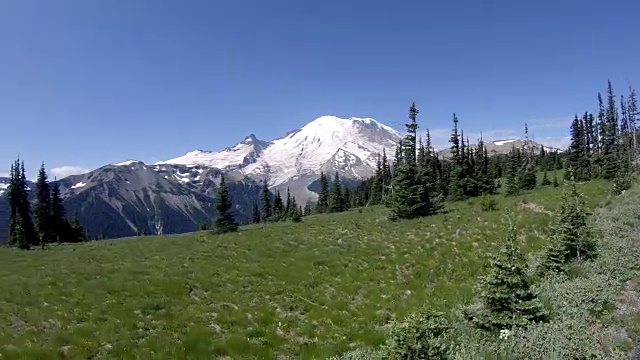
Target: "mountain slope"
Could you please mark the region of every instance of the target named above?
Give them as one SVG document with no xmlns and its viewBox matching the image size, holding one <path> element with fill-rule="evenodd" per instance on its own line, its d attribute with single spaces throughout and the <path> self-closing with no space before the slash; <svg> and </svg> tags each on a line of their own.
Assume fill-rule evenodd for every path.
<svg viewBox="0 0 640 360">
<path fill-rule="evenodd" d="M 69 217 L 77 214 L 79 219 L 91 237 L 103 235 L 108 238 L 130 236 L 140 233 L 157 234 L 183 233 L 196 230 L 201 223 L 210 223 L 215 215 L 215 204 L 214 193 L 222 173 L 219 169 L 200 167 L 186 167 L 178 165 L 165 165 L 151 166 L 135 161 L 127 161 L 122 163 L 104 166 L 87 174 L 71 176 L 58 181 Z M 259 198 L 260 186 L 249 180 L 240 180 L 230 173 L 228 184 L 235 217 L 240 223 L 246 223 L 250 220 L 252 200 Z M 0 196 L 0 243 L 6 242 L 9 216 L 5 196 Z"/>
<path fill-rule="evenodd" d="M 251 135 L 237 145 L 219 152 L 213 152 L 198 150 L 188 153 L 181 157 L 157 163 L 157 165 L 166 164 L 180 164 L 188 167 L 197 166 L 205 166 L 228 170 L 236 170 L 256 181 L 268 180 L 270 187 L 284 192 L 289 187 L 292 194 L 302 204 L 308 200 L 315 200 L 316 194 L 308 190 L 308 186 L 317 179 L 321 171 L 333 174 L 337 171 L 344 179 L 365 179 L 373 174 L 378 153 L 385 151 L 392 155 L 398 141 L 402 136 L 399 132 L 371 118 L 351 118 L 345 119 L 333 116 L 323 116 L 296 130 L 290 132 L 283 137 L 269 142 L 261 141 Z"/>
</svg>

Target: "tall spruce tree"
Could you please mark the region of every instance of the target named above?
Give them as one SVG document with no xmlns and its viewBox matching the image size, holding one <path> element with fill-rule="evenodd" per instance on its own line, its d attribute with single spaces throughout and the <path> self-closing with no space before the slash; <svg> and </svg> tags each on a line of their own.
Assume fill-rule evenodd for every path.
<svg viewBox="0 0 640 360">
<path fill-rule="evenodd" d="M 329 212 L 341 212 L 346 210 L 346 202 L 343 196 L 343 190 L 340 181 L 339 175 L 337 171 L 335 171 L 334 179 L 331 185 L 331 189 L 329 195 Z"/>
<path fill-rule="evenodd" d="M 619 169 L 619 153 L 617 147 L 618 139 L 617 135 L 618 117 L 616 102 L 611 83 L 609 80 L 607 91 L 607 105 L 604 111 L 604 118 L 601 127 L 601 151 L 600 156 L 602 177 L 606 179 L 612 179 L 616 177 Z M 599 93 L 599 103 L 602 108 L 602 100 Z"/>
<path fill-rule="evenodd" d="M 57 180 L 54 178 L 53 184 L 51 187 L 50 201 L 51 207 L 51 222 L 54 234 L 53 239 L 59 243 L 66 241 L 70 242 L 73 241 L 70 237 L 70 225 L 66 217 L 66 213 Z"/>
<path fill-rule="evenodd" d="M 272 216 L 272 206 L 270 192 L 268 186 L 266 178 L 263 183 L 263 187 L 260 195 L 261 197 L 261 217 L 262 221 L 268 221 Z"/>
<path fill-rule="evenodd" d="M 257 224 L 261 222 L 261 215 L 260 210 L 258 204 L 258 202 L 254 200 L 252 204 L 252 222 L 255 224 Z"/>
<path fill-rule="evenodd" d="M 232 213 L 232 204 L 226 183 L 224 174 L 222 174 L 216 193 L 216 218 L 214 222 L 214 230 L 219 233 L 223 233 L 234 232 L 238 230 L 239 226 Z"/>
<path fill-rule="evenodd" d="M 519 153 L 519 149 L 513 147 L 508 155 L 508 162 L 506 171 L 505 188 L 505 196 L 511 196 L 519 194 L 521 191 L 520 182 L 518 181 L 519 177 L 520 159 Z"/>
<path fill-rule="evenodd" d="M 273 213 L 275 219 L 276 217 L 276 220 L 280 220 L 285 214 L 284 212 L 285 208 L 283 200 L 279 190 L 276 190 L 275 197 L 274 196 Z"/>
<path fill-rule="evenodd" d="M 464 161 L 465 163 L 464 154 L 464 150 L 461 146 L 460 136 L 458 128 L 458 124 L 459 120 L 454 112 L 453 117 L 453 122 L 454 126 L 449 141 L 451 144 L 450 148 L 451 152 L 450 166 L 449 170 L 450 176 L 448 193 L 450 198 L 454 200 L 460 200 L 466 198 L 464 182 Z"/>
<path fill-rule="evenodd" d="M 22 249 L 28 249 L 40 243 L 39 237 L 34 225 L 31 215 L 32 214 L 30 202 L 28 198 L 29 193 L 25 170 L 23 161 L 18 158 L 11 168 L 11 175 L 8 195 L 9 199 L 10 213 L 10 235 L 8 243 L 15 245 Z"/>
<path fill-rule="evenodd" d="M 54 228 L 52 222 L 51 190 L 44 164 L 42 162 L 35 185 L 36 200 L 34 207 L 34 213 L 35 223 L 38 233 L 40 241 L 40 245 L 44 247 L 44 244 L 54 242 Z"/>
<path fill-rule="evenodd" d="M 318 194 L 317 211 L 321 213 L 327 211 L 329 206 L 329 189 L 328 180 L 324 172 L 321 172 L 319 182 L 320 190 Z"/>
<path fill-rule="evenodd" d="M 409 122 L 405 125 L 407 130 L 407 134 L 402 142 L 402 159 L 398 162 L 393 181 L 393 194 L 391 219 L 412 218 L 434 214 L 437 210 L 430 198 L 427 187 L 420 182 L 417 171 L 416 156 L 416 135 L 418 126 L 416 119 L 419 112 L 414 101 L 409 110 Z"/>
</svg>

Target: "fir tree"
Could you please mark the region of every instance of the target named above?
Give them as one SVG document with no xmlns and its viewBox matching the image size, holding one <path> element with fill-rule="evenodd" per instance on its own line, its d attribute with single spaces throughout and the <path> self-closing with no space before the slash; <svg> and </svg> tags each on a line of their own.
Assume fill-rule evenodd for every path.
<svg viewBox="0 0 640 360">
<path fill-rule="evenodd" d="M 84 242 L 89 241 L 85 231 L 83 227 L 80 223 L 79 218 L 77 213 L 75 213 L 70 224 L 70 234 L 69 239 L 70 237 L 71 242 Z M 146 229 L 141 233 L 146 235 Z"/>
<path fill-rule="evenodd" d="M 216 194 L 216 208 L 217 216 L 214 223 L 214 228 L 216 232 L 221 233 L 234 232 L 238 230 L 239 226 L 234 217 L 231 211 L 232 207 L 232 203 L 229 194 L 224 175 L 222 174 L 219 186 L 218 186 Z"/>
<path fill-rule="evenodd" d="M 545 187 L 553 184 L 552 183 L 548 178 L 548 175 L 546 169 L 543 173 L 543 177 L 541 181 L 541 186 Z"/>
<path fill-rule="evenodd" d="M 418 126 L 416 119 L 419 112 L 413 102 L 408 112 L 410 121 L 406 124 L 407 134 L 402 142 L 403 146 L 402 160 L 398 163 L 393 182 L 393 194 L 391 219 L 406 218 L 412 218 L 429 215 L 434 213 L 438 210 L 434 205 L 429 195 L 427 187 L 419 181 L 417 170 L 416 157 L 416 135 Z"/>
<path fill-rule="evenodd" d="M 276 193 L 274 198 L 273 211 L 273 216 L 279 220 L 283 217 L 285 208 L 284 205 L 283 200 L 279 191 L 280 190 L 276 190 Z"/>
<path fill-rule="evenodd" d="M 455 113 L 453 115 L 453 121 L 454 125 L 449 142 L 451 143 L 450 149 L 451 151 L 450 176 L 448 193 L 452 200 L 460 200 L 466 197 L 464 186 L 464 154 L 462 146 L 461 148 L 460 136 L 458 130 L 458 119 Z"/>
<path fill-rule="evenodd" d="M 53 185 L 51 188 L 50 202 L 51 206 L 51 219 L 54 235 L 54 240 L 61 244 L 69 235 L 70 230 L 70 225 L 66 217 L 66 211 L 63 205 L 63 200 L 60 191 L 58 182 L 54 180 Z M 71 238 L 66 240 L 71 241 Z"/>
<path fill-rule="evenodd" d="M 376 168 L 372 183 L 371 189 L 370 202 L 371 205 L 376 205 L 382 203 L 382 195 L 384 183 L 383 165 L 379 153 L 378 155 L 378 159 L 376 164 Z"/>
<path fill-rule="evenodd" d="M 318 192 L 317 212 L 325 212 L 328 210 L 329 202 L 329 191 L 328 180 L 324 172 L 321 172 L 319 181 L 320 189 L 319 194 Z"/>
<path fill-rule="evenodd" d="M 35 222 L 39 237 L 41 246 L 44 247 L 44 244 L 54 242 L 54 233 L 51 212 L 52 211 L 51 202 L 51 191 L 44 165 L 43 163 L 39 171 L 35 186 L 36 200 L 34 207 L 34 214 Z"/>
<path fill-rule="evenodd" d="M 257 224 L 261 222 L 261 215 L 259 207 L 257 201 L 253 201 L 252 208 L 252 222 L 255 224 Z"/>
<path fill-rule="evenodd" d="M 619 169 L 619 153 L 617 147 L 618 138 L 617 136 L 618 116 L 616 102 L 611 83 L 609 80 L 608 85 L 607 107 L 604 112 L 603 124 L 601 126 L 601 151 L 600 156 L 602 176 L 606 179 L 612 179 L 616 177 Z M 599 102 L 601 103 L 602 100 L 599 94 Z"/>
<path fill-rule="evenodd" d="M 518 179 L 518 172 L 520 160 L 519 155 L 519 150 L 513 147 L 511 151 L 508 156 L 508 162 L 505 183 L 505 195 L 510 196 L 519 194 L 521 190 L 520 185 Z"/>
<path fill-rule="evenodd" d="M 342 187 L 340 181 L 338 172 L 336 170 L 329 195 L 329 212 L 341 212 L 346 210 L 345 200 L 343 197 L 343 192 Z"/>
<path fill-rule="evenodd" d="M 569 168 L 570 185 L 569 189 L 564 192 L 560 206 L 556 213 L 551 232 L 550 242 L 540 266 L 539 271 L 543 274 L 551 271 L 562 272 L 566 270 L 567 263 L 574 259 L 579 260 L 588 256 L 594 252 L 595 248 L 594 242 L 590 240 L 587 222 L 587 215 L 585 209 L 585 200 L 583 195 L 578 192 L 572 171 Z"/>
<path fill-rule="evenodd" d="M 271 218 L 273 214 L 272 213 L 272 206 L 270 193 L 266 179 L 265 179 L 261 193 L 261 208 L 262 212 L 261 217 L 263 221 L 265 221 Z"/>
<path fill-rule="evenodd" d="M 554 175 L 552 185 L 554 187 L 558 187 L 559 185 L 558 176 L 557 178 L 557 173 L 554 169 Z"/>
<path fill-rule="evenodd" d="M 10 181 L 8 194 L 10 210 L 10 214 L 9 245 L 15 245 L 22 249 L 30 249 L 31 247 L 40 243 L 39 237 L 34 226 L 31 216 L 31 206 L 28 197 L 28 188 L 24 166 L 24 162 L 21 162 L 18 158 L 11 167 Z"/>
<path fill-rule="evenodd" d="M 548 315 L 538 298 L 536 293 L 531 289 L 532 279 L 527 275 L 526 260 L 516 243 L 517 239 L 515 229 L 511 221 L 511 215 L 507 214 L 508 223 L 507 236 L 504 243 L 498 253 L 493 255 L 490 262 L 491 269 L 488 275 L 481 280 L 479 288 L 482 307 L 478 312 L 465 311 L 467 319 L 473 322 L 478 328 L 493 331 L 525 326 L 532 322 L 539 322 L 546 321 Z"/>
</svg>

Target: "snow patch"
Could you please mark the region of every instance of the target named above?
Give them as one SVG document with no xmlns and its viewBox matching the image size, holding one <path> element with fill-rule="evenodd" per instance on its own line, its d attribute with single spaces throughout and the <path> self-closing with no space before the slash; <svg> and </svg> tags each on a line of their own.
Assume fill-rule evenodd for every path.
<svg viewBox="0 0 640 360">
<path fill-rule="evenodd" d="M 126 161 L 114 164 L 112 165 L 117 166 L 127 166 L 138 162 L 140 161 L 134 160 L 128 160 Z"/>
<path fill-rule="evenodd" d="M 507 144 L 513 142 L 518 141 L 518 139 L 511 139 L 507 140 L 493 141 L 492 143 L 499 146 Z"/>
<path fill-rule="evenodd" d="M 87 184 L 83 182 L 80 182 L 70 187 L 70 189 L 82 188 L 83 187 L 87 185 Z"/>
</svg>

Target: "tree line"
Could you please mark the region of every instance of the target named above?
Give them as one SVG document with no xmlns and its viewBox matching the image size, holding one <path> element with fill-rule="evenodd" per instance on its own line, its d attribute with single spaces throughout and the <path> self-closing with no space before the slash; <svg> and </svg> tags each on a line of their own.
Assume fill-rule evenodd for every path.
<svg viewBox="0 0 640 360">
<path fill-rule="evenodd" d="M 35 202 L 32 206 L 29 196 L 29 188 L 26 177 L 24 162 L 18 158 L 11 166 L 10 173 L 10 182 L 8 188 L 8 199 L 10 211 L 8 245 L 27 250 L 37 246 L 44 248 L 46 244 L 66 242 L 81 242 L 89 240 L 76 215 L 69 223 L 57 180 L 50 184 L 43 162 L 40 168 L 35 185 Z"/>
</svg>

